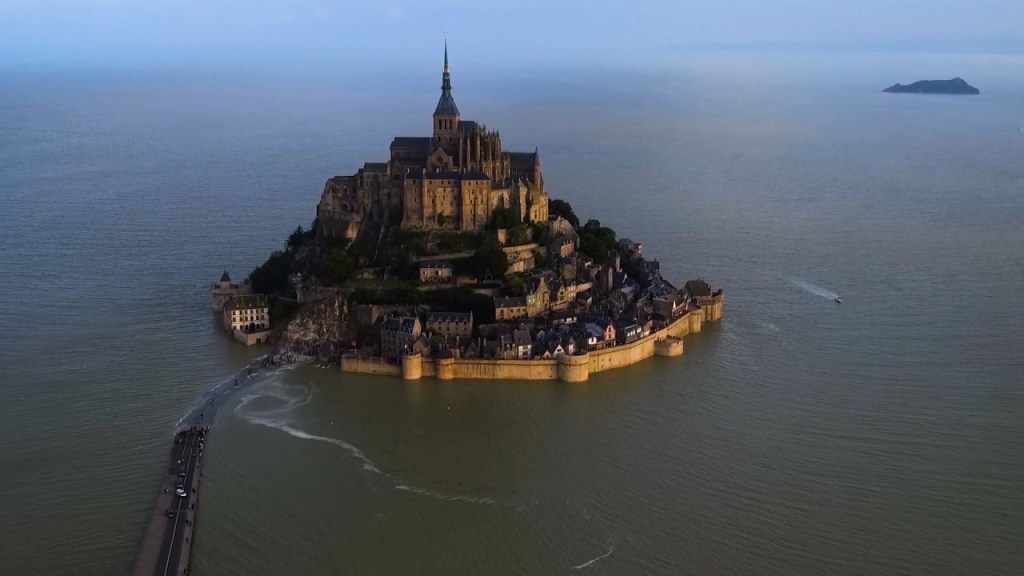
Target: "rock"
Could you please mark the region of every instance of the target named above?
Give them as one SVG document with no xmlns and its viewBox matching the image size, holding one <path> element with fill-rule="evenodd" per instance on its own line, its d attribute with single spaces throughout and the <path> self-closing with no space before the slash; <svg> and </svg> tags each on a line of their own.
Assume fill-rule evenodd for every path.
<svg viewBox="0 0 1024 576">
<path fill-rule="evenodd" d="M 344 297 L 339 294 L 303 304 L 296 315 L 278 335 L 278 352 L 289 357 L 306 356 L 322 358 L 332 358 L 343 342 L 349 342 L 353 336 L 353 328 L 349 325 L 348 304 Z"/>
<path fill-rule="evenodd" d="M 975 95 L 980 94 L 980 91 L 966 82 L 961 78 L 957 77 L 949 80 L 926 80 L 918 81 L 908 85 L 896 84 L 883 90 L 885 92 L 896 93 L 950 94 L 963 95 Z"/>
</svg>

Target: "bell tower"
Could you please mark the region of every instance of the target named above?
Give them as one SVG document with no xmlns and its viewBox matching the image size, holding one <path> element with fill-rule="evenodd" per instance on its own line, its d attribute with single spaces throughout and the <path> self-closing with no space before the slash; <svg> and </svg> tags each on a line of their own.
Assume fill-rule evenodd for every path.
<svg viewBox="0 0 1024 576">
<path fill-rule="evenodd" d="M 443 78 L 442 76 L 442 93 L 433 115 L 433 138 L 435 146 L 442 144 L 452 144 L 457 138 L 460 114 L 451 92 L 450 74 L 448 62 L 447 43 L 445 38 Z"/>
</svg>

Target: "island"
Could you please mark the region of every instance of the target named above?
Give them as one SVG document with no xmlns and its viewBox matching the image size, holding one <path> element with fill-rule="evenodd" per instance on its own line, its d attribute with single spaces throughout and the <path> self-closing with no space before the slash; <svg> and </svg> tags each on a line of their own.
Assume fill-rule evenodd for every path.
<svg viewBox="0 0 1024 576">
<path fill-rule="evenodd" d="M 214 307 L 222 312 L 225 328 L 244 344 L 256 344 L 268 330 L 280 354 L 314 357 L 320 366 L 336 365 L 343 371 L 399 376 L 403 378 L 546 379 L 580 382 L 597 372 L 634 364 L 656 355 L 671 357 L 683 355 L 683 337 L 723 317 L 724 294 L 697 277 L 677 285 L 664 278 L 659 260 L 645 257 L 642 243 L 622 237 L 596 219 L 581 221 L 567 201 L 549 198 L 538 149 L 527 153 L 504 150 L 500 132 L 462 118 L 453 96 L 446 44 L 440 95 L 432 117 L 432 136 L 394 137 L 387 162 L 367 162 L 352 175 L 329 177 L 321 194 L 312 226 L 293 230 L 282 249 L 275 252 L 242 283 L 232 283 L 226 272 L 212 292 Z"/>
<path fill-rule="evenodd" d="M 980 94 L 980 90 L 972 86 L 961 78 L 957 77 L 949 80 L 926 80 L 918 81 L 908 85 L 904 85 L 898 83 L 883 90 L 883 92 L 894 93 L 942 94 L 959 95 L 975 95 Z"/>
</svg>

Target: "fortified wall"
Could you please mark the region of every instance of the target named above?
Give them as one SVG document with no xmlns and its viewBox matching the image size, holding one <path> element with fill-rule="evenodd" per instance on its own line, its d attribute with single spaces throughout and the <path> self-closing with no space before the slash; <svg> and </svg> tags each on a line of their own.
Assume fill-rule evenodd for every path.
<svg viewBox="0 0 1024 576">
<path fill-rule="evenodd" d="M 701 332 L 703 324 L 718 321 L 723 316 L 724 296 L 719 294 L 701 299 L 699 309 L 688 312 L 666 327 L 632 343 L 577 355 L 561 355 L 555 359 L 543 360 L 503 360 L 443 358 L 434 360 L 414 354 L 404 356 L 400 366 L 383 362 L 380 358 L 349 355 L 341 357 L 341 371 L 399 376 L 407 380 L 417 380 L 424 377 L 433 377 L 440 380 L 463 379 L 556 380 L 567 382 L 586 382 L 591 374 L 632 365 L 656 355 L 671 357 L 680 356 L 684 353 L 683 338 L 691 333 Z"/>
</svg>

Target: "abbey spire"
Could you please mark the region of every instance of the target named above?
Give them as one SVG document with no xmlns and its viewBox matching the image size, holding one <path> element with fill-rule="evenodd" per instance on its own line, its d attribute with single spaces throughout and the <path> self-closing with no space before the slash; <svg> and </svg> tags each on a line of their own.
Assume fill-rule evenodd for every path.
<svg viewBox="0 0 1024 576">
<path fill-rule="evenodd" d="M 447 42 L 445 38 L 444 53 L 444 64 L 442 82 L 442 93 L 433 115 L 434 121 L 434 138 L 441 136 L 453 136 L 457 131 L 460 114 L 451 92 L 450 72 L 448 61 Z"/>
</svg>

